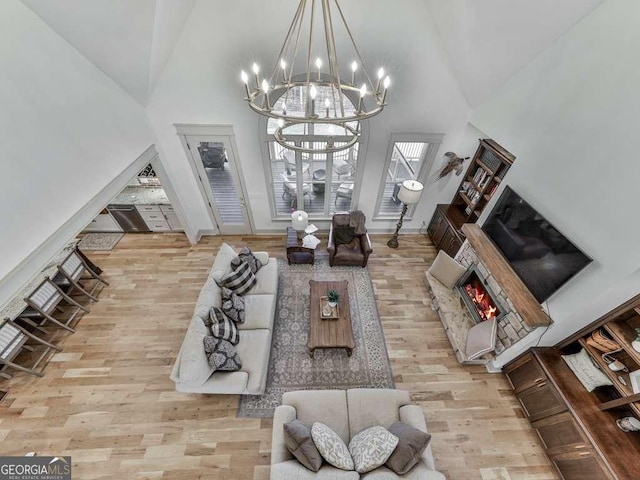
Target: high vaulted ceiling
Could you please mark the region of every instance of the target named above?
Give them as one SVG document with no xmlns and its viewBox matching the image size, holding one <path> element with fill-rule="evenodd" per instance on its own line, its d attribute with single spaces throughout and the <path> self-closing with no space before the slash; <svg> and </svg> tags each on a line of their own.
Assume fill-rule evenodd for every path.
<svg viewBox="0 0 640 480">
<path fill-rule="evenodd" d="M 527 0 L 424 0 L 437 28 L 448 61 L 472 109 L 483 101 L 506 81 L 604 0 L 538 0 L 534 2 Z M 55 31 L 125 90 L 142 105 L 146 105 L 190 13 L 197 0 L 21 0 Z M 242 14 L 233 22 L 217 23 L 212 18 L 211 29 L 233 29 L 252 20 L 268 24 L 269 18 L 256 19 L 250 15 Z M 235 11 L 250 11 L 251 0 L 243 0 L 247 7 Z M 388 45 L 393 39 L 380 37 L 379 41 Z M 273 17 L 283 14 L 274 9 Z"/>
</svg>

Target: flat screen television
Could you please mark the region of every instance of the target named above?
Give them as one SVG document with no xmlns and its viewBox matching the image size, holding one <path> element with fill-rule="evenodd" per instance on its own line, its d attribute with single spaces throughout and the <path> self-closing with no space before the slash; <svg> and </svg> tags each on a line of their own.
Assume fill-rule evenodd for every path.
<svg viewBox="0 0 640 480">
<path fill-rule="evenodd" d="M 508 185 L 503 192 L 483 225 L 482 229 L 502 253 L 513 269 L 539 302 L 543 302 L 593 260 L 579 249 L 567 238 L 514 191 Z"/>
</svg>

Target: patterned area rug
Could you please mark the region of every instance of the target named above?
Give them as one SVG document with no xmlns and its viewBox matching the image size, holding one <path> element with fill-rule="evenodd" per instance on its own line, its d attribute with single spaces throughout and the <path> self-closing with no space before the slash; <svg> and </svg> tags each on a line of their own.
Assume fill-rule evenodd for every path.
<svg viewBox="0 0 640 480">
<path fill-rule="evenodd" d="M 283 392 L 295 390 L 364 388 L 395 388 L 392 373 L 368 269 L 357 267 L 329 267 L 328 259 L 317 259 L 315 265 L 287 265 L 287 261 L 279 261 L 279 277 L 278 296 L 266 390 L 263 396 L 241 395 L 238 417 L 272 417 L 275 408 L 280 405 Z M 311 280 L 348 280 L 349 301 L 354 338 L 356 346 L 350 358 L 344 349 L 317 349 L 313 359 L 309 356 L 306 345 L 308 340 L 310 291 L 309 282 Z"/>
<path fill-rule="evenodd" d="M 95 251 L 105 251 L 112 250 L 123 237 L 125 233 L 89 233 L 84 235 L 78 245 L 80 250 Z"/>
</svg>

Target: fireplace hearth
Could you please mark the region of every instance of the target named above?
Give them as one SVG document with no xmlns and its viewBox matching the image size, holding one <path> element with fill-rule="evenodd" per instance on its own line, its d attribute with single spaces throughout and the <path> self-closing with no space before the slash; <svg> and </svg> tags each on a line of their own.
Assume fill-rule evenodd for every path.
<svg viewBox="0 0 640 480">
<path fill-rule="evenodd" d="M 496 295 L 492 291 L 489 285 L 482 281 L 476 270 L 476 266 L 472 265 L 462 277 L 456 285 L 456 289 L 472 315 L 476 323 L 492 319 L 500 320 L 504 315 L 505 311 L 496 299 Z"/>
</svg>

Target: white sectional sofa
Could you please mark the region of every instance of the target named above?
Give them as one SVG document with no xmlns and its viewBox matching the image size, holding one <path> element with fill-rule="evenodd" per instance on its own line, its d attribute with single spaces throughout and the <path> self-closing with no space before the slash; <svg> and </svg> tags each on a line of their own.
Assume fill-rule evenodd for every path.
<svg viewBox="0 0 640 480">
<path fill-rule="evenodd" d="M 240 332 L 240 340 L 236 348 L 242 364 L 241 370 L 232 372 L 214 372 L 207 360 L 202 339 L 210 332 L 201 319 L 207 317 L 212 306 L 221 307 L 221 289 L 215 281 L 231 271 L 230 261 L 236 256 L 236 252 L 224 242 L 218 252 L 208 277 L 199 295 L 192 318 L 171 374 L 171 379 L 175 382 L 177 391 L 183 392 L 213 394 L 242 394 L 259 395 L 264 393 L 269 361 L 278 285 L 277 259 L 269 257 L 268 252 L 253 252 L 263 266 L 256 272 L 257 284 L 244 296 L 246 322 L 238 325 Z"/>
</svg>

